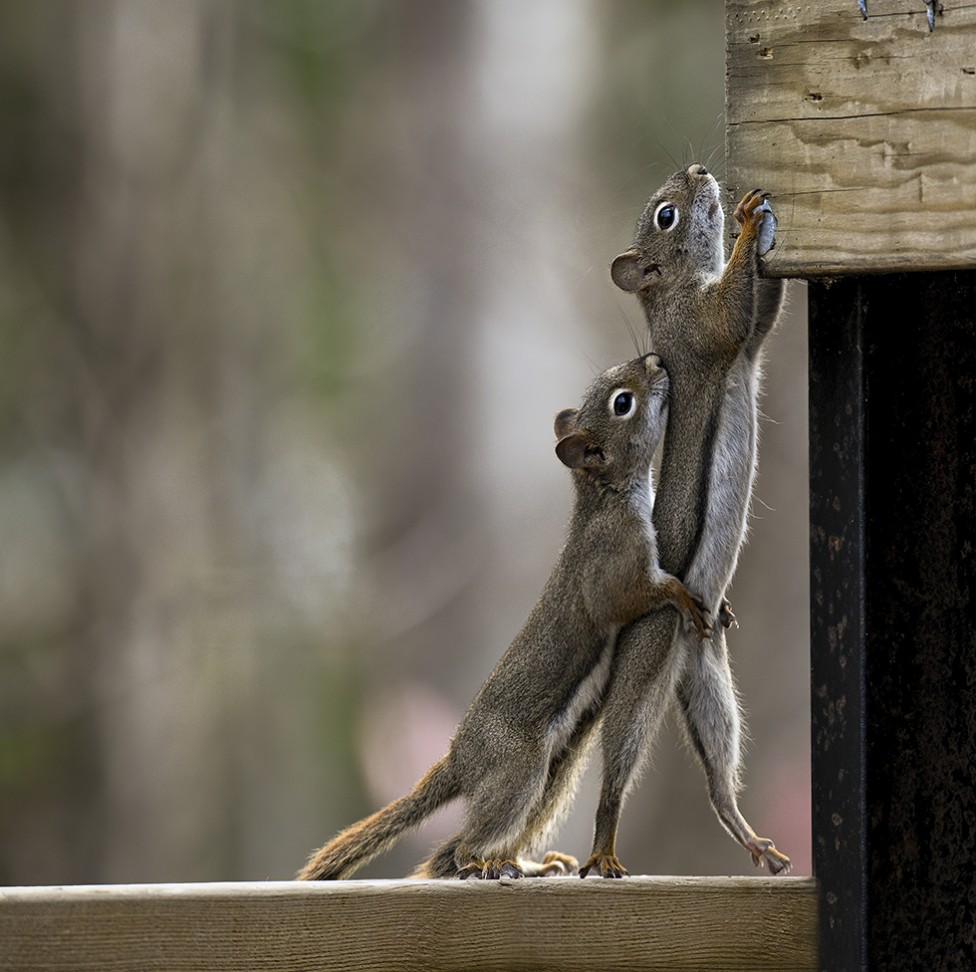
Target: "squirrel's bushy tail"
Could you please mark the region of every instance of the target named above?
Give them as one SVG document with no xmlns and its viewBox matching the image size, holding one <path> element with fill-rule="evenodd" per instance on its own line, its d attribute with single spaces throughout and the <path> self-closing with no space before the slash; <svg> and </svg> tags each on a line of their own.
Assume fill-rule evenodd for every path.
<svg viewBox="0 0 976 972">
<path fill-rule="evenodd" d="M 445 756 L 432 766 L 408 794 L 339 833 L 335 838 L 312 854 L 305 866 L 297 876 L 299 880 L 334 880 L 348 877 L 371 860 L 391 847 L 405 831 L 418 825 L 442 805 L 460 794 L 458 785 L 449 764 L 449 757 Z"/>
</svg>

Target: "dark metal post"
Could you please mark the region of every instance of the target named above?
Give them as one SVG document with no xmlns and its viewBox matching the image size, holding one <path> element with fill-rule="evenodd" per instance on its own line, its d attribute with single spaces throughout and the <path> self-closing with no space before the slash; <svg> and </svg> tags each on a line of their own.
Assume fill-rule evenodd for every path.
<svg viewBox="0 0 976 972">
<path fill-rule="evenodd" d="M 821 968 L 829 972 L 903 970 L 976 970 L 976 271 L 869 276 L 810 286 L 811 616 L 814 862 L 821 889 Z"/>
</svg>

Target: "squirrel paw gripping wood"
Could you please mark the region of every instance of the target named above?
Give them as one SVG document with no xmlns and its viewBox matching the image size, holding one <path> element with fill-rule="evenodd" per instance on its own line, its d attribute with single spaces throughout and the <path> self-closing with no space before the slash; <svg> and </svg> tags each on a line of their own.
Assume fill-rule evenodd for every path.
<svg viewBox="0 0 976 972">
<path fill-rule="evenodd" d="M 458 870 L 457 877 L 464 879 L 471 877 L 488 880 L 496 880 L 502 878 L 519 879 L 525 876 L 522 868 L 518 862 L 511 860 L 494 860 L 475 860 Z"/>
<path fill-rule="evenodd" d="M 788 873 L 792 866 L 790 858 L 778 851 L 771 840 L 757 837 L 746 842 L 745 846 L 750 853 L 756 867 L 762 867 L 765 863 L 771 874 Z"/>
<path fill-rule="evenodd" d="M 584 879 L 589 873 L 593 872 L 604 878 L 616 879 L 628 876 L 628 871 L 614 854 L 601 854 L 590 856 L 586 863 L 579 870 L 579 876 Z"/>
<path fill-rule="evenodd" d="M 743 226 L 743 233 L 755 235 L 757 242 L 757 254 L 762 257 L 775 246 L 774 237 L 777 221 L 768 200 L 771 194 L 758 189 L 747 193 L 734 212 L 734 219 Z"/>
<path fill-rule="evenodd" d="M 666 615 L 672 628 L 677 616 L 690 625 L 700 643 L 710 629 L 701 605 L 675 576 L 660 569 L 651 514 L 650 465 L 667 423 L 670 379 L 657 355 L 649 354 L 604 372 L 589 388 L 580 407 L 559 412 L 554 423 L 557 457 L 571 470 L 575 497 L 566 543 L 529 619 L 478 693 L 455 734 L 448 751 L 406 796 L 350 827 L 314 853 L 298 876 L 304 880 L 348 877 L 449 800 L 465 797 L 467 804 L 461 832 L 439 846 L 414 874 L 430 878 L 478 876 L 487 879 L 577 872 L 576 859 L 551 852 L 538 864 L 522 860 L 543 844 L 572 799 L 598 725 L 607 685 L 613 679 L 617 636 L 628 623 L 655 611 Z"/>
</svg>

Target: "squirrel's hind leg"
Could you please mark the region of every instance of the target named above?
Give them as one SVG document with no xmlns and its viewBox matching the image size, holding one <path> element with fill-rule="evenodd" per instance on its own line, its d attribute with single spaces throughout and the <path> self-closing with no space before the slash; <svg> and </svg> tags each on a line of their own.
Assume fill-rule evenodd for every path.
<svg viewBox="0 0 976 972">
<path fill-rule="evenodd" d="M 468 799 L 464 825 L 459 833 L 436 848 L 430 858 L 418 867 L 412 876 L 420 878 L 436 878 L 480 876 L 487 879 L 524 876 L 518 857 L 520 849 L 526 845 L 525 836 L 529 822 L 545 788 L 545 769 L 540 768 L 528 774 L 519 787 L 513 789 L 509 778 L 501 779 L 488 771 Z"/>
<path fill-rule="evenodd" d="M 419 866 L 409 877 L 417 879 L 446 879 L 475 877 L 486 879 L 497 879 L 502 877 L 519 878 L 526 875 L 537 876 L 532 872 L 533 862 L 524 862 L 516 859 L 514 855 L 507 857 L 484 858 L 475 856 L 465 849 L 462 843 L 462 835 L 457 835 L 439 846 L 429 858 Z M 529 872 L 525 870 L 529 864 Z"/>
<path fill-rule="evenodd" d="M 599 717 L 599 709 L 595 706 L 582 715 L 564 749 L 551 763 L 545 789 L 526 825 L 523 847 L 528 848 L 527 853 L 546 844 L 568 813 L 587 763 Z M 579 862 L 575 857 L 550 850 L 538 861 L 520 860 L 525 877 L 541 877 L 579 874 Z"/>
<path fill-rule="evenodd" d="M 455 836 L 437 846 L 429 858 L 423 862 L 410 874 L 410 878 L 421 879 L 438 879 L 453 878 L 457 876 L 458 868 L 456 862 L 457 849 L 461 839 L 460 834 Z"/>
<path fill-rule="evenodd" d="M 410 876 L 417 879 L 446 879 L 475 877 L 486 879 L 497 879 L 502 877 L 519 878 L 526 875 L 537 876 L 533 871 L 535 863 L 518 860 L 514 854 L 489 857 L 478 856 L 465 847 L 463 834 L 458 834 L 436 848 L 432 855 L 418 867 Z"/>
<path fill-rule="evenodd" d="M 677 673 L 677 647 L 680 641 L 675 611 L 668 609 L 656 612 L 626 628 L 618 640 L 614 675 L 607 692 L 600 729 L 603 760 L 603 778 L 595 822 L 593 847 L 589 858 L 580 870 L 580 878 L 592 873 L 607 877 L 623 877 L 627 871 L 616 856 L 615 844 L 617 828 L 624 800 L 642 760 L 654 737 L 666 710 Z M 694 635 L 695 650 L 703 643 Z"/>
<path fill-rule="evenodd" d="M 739 787 L 741 718 L 727 654 L 724 631 L 720 630 L 696 652 L 689 653 L 688 665 L 678 685 L 677 694 L 680 712 L 692 745 L 704 768 L 710 801 L 723 826 L 750 854 L 756 866 L 766 865 L 772 874 L 790 871 L 790 859 L 776 849 L 772 841 L 758 836 L 739 811 L 737 797 Z"/>
</svg>

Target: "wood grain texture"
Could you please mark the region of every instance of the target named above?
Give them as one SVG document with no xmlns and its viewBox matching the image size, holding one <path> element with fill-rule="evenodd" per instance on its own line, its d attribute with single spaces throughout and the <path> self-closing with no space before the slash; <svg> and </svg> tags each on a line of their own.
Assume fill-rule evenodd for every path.
<svg viewBox="0 0 976 972">
<path fill-rule="evenodd" d="M 384 970 L 578 970 L 589 969 L 747 972 L 816 970 L 816 882 L 805 878 L 631 878 L 620 882 L 563 878 L 496 882 L 360 881 L 314 884 L 298 883 L 167 885 L 0 889 L 0 969 L 35 970 L 191 970 Z"/>
<path fill-rule="evenodd" d="M 945 0 L 933 34 L 927 30 L 923 0 L 869 0 L 870 19 L 862 21 L 855 0 L 790 3 L 777 0 L 726 0 L 727 79 L 726 100 L 728 185 L 735 199 L 757 185 L 773 192 L 779 224 L 776 247 L 767 264 L 769 274 L 810 278 L 846 274 L 976 267 L 976 3 Z"/>
</svg>

